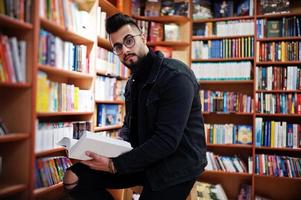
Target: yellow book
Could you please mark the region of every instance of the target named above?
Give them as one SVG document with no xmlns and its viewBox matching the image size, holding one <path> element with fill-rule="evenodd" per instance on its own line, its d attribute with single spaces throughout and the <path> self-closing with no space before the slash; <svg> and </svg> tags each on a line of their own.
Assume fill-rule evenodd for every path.
<svg viewBox="0 0 301 200">
<path fill-rule="evenodd" d="M 37 112 L 48 112 L 49 102 L 49 84 L 47 79 L 47 75 L 45 73 L 41 72 L 39 72 L 37 82 L 37 93 L 36 100 L 37 100 L 36 104 L 36 108 Z"/>
<path fill-rule="evenodd" d="M 74 87 L 74 111 L 78 111 L 79 97 L 79 88 L 78 87 Z"/>
<path fill-rule="evenodd" d="M 285 43 L 283 40 L 281 43 L 281 61 L 285 61 L 286 59 L 285 53 L 286 49 L 285 47 Z"/>
<path fill-rule="evenodd" d="M 275 147 L 275 121 L 271 121 L 271 142 L 270 146 L 273 147 Z"/>
</svg>

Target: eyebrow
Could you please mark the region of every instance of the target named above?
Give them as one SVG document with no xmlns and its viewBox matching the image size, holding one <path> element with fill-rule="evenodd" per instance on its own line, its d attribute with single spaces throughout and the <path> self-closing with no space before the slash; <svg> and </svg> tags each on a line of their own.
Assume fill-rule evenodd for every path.
<svg viewBox="0 0 301 200">
<path fill-rule="evenodd" d="M 128 34 L 124 37 L 123 36 L 122 43 L 121 42 L 117 42 L 112 45 L 114 46 L 120 44 L 122 44 L 127 37 L 132 36 L 134 35 Z"/>
</svg>

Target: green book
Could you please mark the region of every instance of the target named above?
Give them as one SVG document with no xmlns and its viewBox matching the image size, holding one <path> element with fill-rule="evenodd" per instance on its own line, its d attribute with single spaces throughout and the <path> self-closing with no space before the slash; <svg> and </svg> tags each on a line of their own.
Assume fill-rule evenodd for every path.
<svg viewBox="0 0 301 200">
<path fill-rule="evenodd" d="M 267 37 L 281 37 L 281 21 L 279 20 L 268 20 L 267 23 Z"/>
</svg>

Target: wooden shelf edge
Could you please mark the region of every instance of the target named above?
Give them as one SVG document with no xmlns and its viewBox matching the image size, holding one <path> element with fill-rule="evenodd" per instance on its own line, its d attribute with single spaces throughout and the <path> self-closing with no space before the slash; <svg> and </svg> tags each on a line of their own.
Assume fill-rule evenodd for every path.
<svg viewBox="0 0 301 200">
<path fill-rule="evenodd" d="M 255 59 L 252 57 L 246 57 L 242 58 L 216 58 L 200 59 L 192 59 L 192 62 L 222 62 L 237 61 L 252 61 Z"/>
<path fill-rule="evenodd" d="M 29 23 L 21 21 L 17 19 L 12 18 L 8 16 L 1 14 L 0 15 L 0 21 L 2 25 L 0 26 L 16 28 L 24 30 L 31 30 L 33 29 L 33 25 Z"/>
<path fill-rule="evenodd" d="M 255 179 L 271 179 L 273 181 L 281 181 L 285 180 L 290 181 L 301 181 L 301 177 L 284 177 L 276 176 L 266 175 L 262 175 L 254 174 Z"/>
<path fill-rule="evenodd" d="M 31 87 L 31 83 L 18 83 L 20 82 L 15 83 L 1 82 L 0 83 L 0 88 L 25 88 L 23 89 L 29 88 Z"/>
<path fill-rule="evenodd" d="M 300 65 L 300 61 L 258 61 L 257 60 L 256 65 Z"/>
<path fill-rule="evenodd" d="M 104 71 L 96 70 L 96 75 L 101 76 L 103 76 L 115 78 L 119 80 L 126 80 L 129 78 L 125 77 L 122 77 L 117 75 L 111 74 L 109 74 Z"/>
<path fill-rule="evenodd" d="M 27 189 L 27 185 L 25 184 L 1 184 L 0 187 L 0 197 L 2 200 L 2 197 L 8 196 L 14 194 L 25 191 Z"/>
<path fill-rule="evenodd" d="M 118 9 L 107 0 L 101 0 L 100 2 L 99 0 L 99 4 L 100 6 L 102 11 L 104 11 L 110 16 L 116 13 L 120 12 Z"/>
<path fill-rule="evenodd" d="M 257 41 L 263 42 L 268 41 L 284 41 L 297 40 L 301 40 L 301 37 L 300 36 L 297 36 L 293 37 L 278 37 L 262 38 L 257 38 Z"/>
<path fill-rule="evenodd" d="M 99 46 L 106 49 L 110 51 L 112 51 L 112 47 L 109 41 L 110 40 L 104 39 L 106 38 L 97 37 L 98 42 L 98 46 Z"/>
<path fill-rule="evenodd" d="M 216 148 L 214 147 L 221 148 L 233 148 L 237 149 L 235 148 L 244 149 L 252 149 L 252 144 L 248 145 L 240 144 L 209 144 L 208 142 L 207 147 Z"/>
<path fill-rule="evenodd" d="M 253 84 L 254 81 L 252 80 L 199 80 L 198 82 L 201 84 Z"/>
<path fill-rule="evenodd" d="M 95 100 L 95 103 L 100 104 L 125 104 L 125 101 L 121 100 Z"/>
<path fill-rule="evenodd" d="M 147 45 L 150 46 L 164 46 L 179 47 L 186 47 L 190 45 L 189 42 L 173 41 L 161 41 L 157 42 L 147 42 Z"/>
<path fill-rule="evenodd" d="M 220 175 L 235 176 L 250 177 L 251 179 L 252 175 L 252 174 L 247 173 L 243 172 L 228 172 L 224 171 L 210 170 L 205 170 L 201 175 L 201 176 L 214 175 Z"/>
<path fill-rule="evenodd" d="M 251 113 L 235 112 L 202 112 L 203 115 L 228 115 L 243 116 L 248 116 L 253 117 L 253 113 L 251 111 Z"/>
<path fill-rule="evenodd" d="M 257 19 L 268 18 L 280 18 L 294 16 L 300 16 L 301 14 L 301 13 L 274 13 L 276 14 L 270 13 L 272 14 L 261 15 L 257 15 L 256 17 Z"/>
<path fill-rule="evenodd" d="M 27 133 L 11 133 L 1 136 L 0 137 L 0 143 L 12 142 L 26 140 L 29 138 L 29 134 Z"/>
<path fill-rule="evenodd" d="M 46 195 L 54 190 L 58 189 L 62 187 L 63 187 L 63 183 L 61 181 L 60 183 L 47 187 L 39 188 L 34 190 L 34 196 L 36 197 L 44 195 Z"/>
<path fill-rule="evenodd" d="M 243 20 L 251 19 L 249 20 L 256 18 L 253 16 L 236 16 L 232 17 L 218 18 L 199 19 L 193 19 L 193 23 L 203 23 L 210 22 L 225 21 Z"/>
<path fill-rule="evenodd" d="M 74 43 L 79 44 L 93 45 L 93 43 L 95 42 L 90 39 L 71 31 L 64 27 L 53 22 L 49 20 L 44 18 L 40 18 L 41 24 L 41 29 L 44 29 L 54 34 L 55 35 L 57 35 L 63 39 L 68 40 Z"/>
<path fill-rule="evenodd" d="M 301 93 L 301 90 L 256 90 L 256 93 Z"/>
<path fill-rule="evenodd" d="M 188 22 L 190 19 L 188 17 L 176 15 L 170 16 L 137 16 L 135 15 L 131 17 L 139 20 L 150 21 L 158 22 L 163 23 L 175 23 L 180 24 Z"/>
<path fill-rule="evenodd" d="M 275 114 L 271 114 L 259 113 L 255 113 L 256 116 L 261 117 L 295 117 L 299 118 L 300 117 L 301 119 L 301 114 L 277 114 L 279 113 Z"/>
<path fill-rule="evenodd" d="M 271 152 L 277 151 L 290 152 L 300 152 L 301 154 L 301 148 L 295 148 L 279 147 L 272 147 L 260 146 L 256 146 L 255 148 L 255 152 L 257 150 L 272 151 Z"/>
<path fill-rule="evenodd" d="M 80 72 L 75 71 L 71 71 L 60 68 L 47 65 L 45 65 L 39 64 L 39 70 L 44 71 L 44 72 L 54 74 L 59 76 L 60 75 L 64 76 L 65 77 L 75 78 L 86 79 L 92 80 L 93 79 L 93 75 Z"/>
<path fill-rule="evenodd" d="M 56 153 L 61 152 L 65 152 L 66 150 L 65 148 L 61 147 L 57 147 L 57 148 L 46 150 L 40 151 L 35 153 L 35 156 L 38 157 L 42 157 L 50 155 Z"/>
<path fill-rule="evenodd" d="M 94 113 L 92 112 L 79 112 L 75 111 L 73 112 L 37 112 L 37 117 L 45 117 L 60 116 L 65 116 L 80 115 L 91 115 Z"/>
<path fill-rule="evenodd" d="M 118 129 L 122 128 L 123 125 L 119 124 L 121 125 L 115 125 L 100 127 L 96 127 L 95 126 L 94 131 L 99 132 L 100 131 L 104 131 Z"/>
<path fill-rule="evenodd" d="M 230 39 L 240 38 L 247 37 L 254 37 L 254 35 L 237 35 L 233 36 L 192 36 L 192 41 L 205 40 L 215 40 Z"/>
</svg>

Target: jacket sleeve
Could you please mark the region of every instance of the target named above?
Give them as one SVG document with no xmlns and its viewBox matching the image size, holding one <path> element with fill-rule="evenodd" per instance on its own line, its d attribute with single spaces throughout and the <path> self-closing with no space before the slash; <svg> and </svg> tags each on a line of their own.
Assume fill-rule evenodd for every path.
<svg viewBox="0 0 301 200">
<path fill-rule="evenodd" d="M 160 97 L 158 111 L 154 131 L 151 138 L 136 148 L 113 159 L 114 165 L 118 173 L 123 174 L 128 173 L 132 173 L 143 170 L 149 167 L 153 164 L 170 155 L 175 152 L 183 135 L 189 116 L 196 88 L 190 78 L 183 74 L 179 74 L 169 79 L 162 92 L 160 92 Z"/>
<path fill-rule="evenodd" d="M 124 140 L 128 142 L 130 142 L 129 133 L 130 135 L 130 130 L 128 126 L 127 115 L 125 115 L 124 119 L 124 123 L 122 127 L 119 132 L 119 134 L 118 134 L 121 139 L 122 137 L 122 140 Z"/>
</svg>

